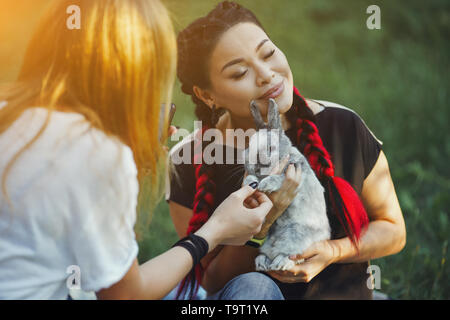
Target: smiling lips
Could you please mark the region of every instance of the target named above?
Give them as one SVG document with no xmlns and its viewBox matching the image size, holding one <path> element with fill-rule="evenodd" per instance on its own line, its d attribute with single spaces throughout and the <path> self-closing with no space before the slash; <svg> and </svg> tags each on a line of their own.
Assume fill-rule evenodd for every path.
<svg viewBox="0 0 450 320">
<path fill-rule="evenodd" d="M 284 82 L 282 81 L 277 85 L 275 86 L 270 89 L 260 97 L 257 99 L 266 99 L 275 98 L 279 96 L 283 91 L 284 89 Z"/>
</svg>

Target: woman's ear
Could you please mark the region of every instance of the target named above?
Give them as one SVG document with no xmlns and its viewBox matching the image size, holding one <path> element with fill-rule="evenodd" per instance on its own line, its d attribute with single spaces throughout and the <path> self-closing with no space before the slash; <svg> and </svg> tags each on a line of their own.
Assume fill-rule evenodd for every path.
<svg viewBox="0 0 450 320">
<path fill-rule="evenodd" d="M 194 85 L 193 88 L 193 90 L 194 94 L 208 106 L 209 106 L 211 109 L 214 103 L 214 100 L 211 95 L 207 90 L 199 88 L 199 87 Z"/>
</svg>

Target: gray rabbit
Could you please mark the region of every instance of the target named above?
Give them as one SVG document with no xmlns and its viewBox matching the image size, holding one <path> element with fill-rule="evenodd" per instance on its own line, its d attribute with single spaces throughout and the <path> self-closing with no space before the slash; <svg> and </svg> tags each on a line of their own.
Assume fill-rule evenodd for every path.
<svg viewBox="0 0 450 320">
<path fill-rule="evenodd" d="M 256 271 L 287 270 L 294 266 L 295 262 L 289 259 L 289 255 L 300 254 L 312 244 L 319 241 L 330 239 L 331 230 L 326 212 L 326 205 L 323 188 L 305 157 L 292 145 L 290 140 L 283 131 L 277 105 L 274 99 L 269 99 L 268 124 L 264 123 L 257 105 L 252 101 L 250 108 L 256 124 L 257 132 L 250 138 L 249 146 L 245 151 L 245 168 L 248 174 L 244 181 L 244 185 L 248 185 L 256 180 L 259 184 L 257 189 L 266 193 L 270 193 L 280 189 L 285 178 L 286 166 L 280 175 L 268 175 L 279 160 L 289 155 L 289 163 L 301 168 L 301 180 L 297 190 L 297 195 L 287 209 L 275 222 L 270 228 L 267 239 L 260 249 L 260 253 L 255 260 Z"/>
</svg>

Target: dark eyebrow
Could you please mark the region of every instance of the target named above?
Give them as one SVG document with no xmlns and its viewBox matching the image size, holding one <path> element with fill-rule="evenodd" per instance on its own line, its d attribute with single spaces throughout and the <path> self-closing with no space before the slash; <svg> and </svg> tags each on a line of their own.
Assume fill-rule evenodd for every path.
<svg viewBox="0 0 450 320">
<path fill-rule="evenodd" d="M 241 58 L 237 58 L 239 59 L 235 59 L 231 61 L 224 65 L 224 66 L 221 71 L 222 73 L 224 69 L 232 65 L 242 62 L 244 60 Z"/>
<path fill-rule="evenodd" d="M 223 71 L 223 70 L 232 65 L 242 62 L 243 60 L 242 58 L 238 58 L 231 61 L 224 65 L 224 66 L 221 71 L 222 73 Z M 257 52 L 268 39 L 265 39 L 261 41 L 256 48 L 255 52 L 256 51 Z"/>
<path fill-rule="evenodd" d="M 269 40 L 267 39 L 265 39 L 261 41 L 256 48 L 255 52 L 256 51 L 257 52 L 263 44 L 267 41 Z"/>
</svg>

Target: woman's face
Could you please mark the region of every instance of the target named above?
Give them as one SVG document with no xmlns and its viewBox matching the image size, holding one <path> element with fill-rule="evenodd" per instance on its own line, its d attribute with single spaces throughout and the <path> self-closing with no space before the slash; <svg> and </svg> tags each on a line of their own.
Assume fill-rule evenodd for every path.
<svg viewBox="0 0 450 320">
<path fill-rule="evenodd" d="M 275 46 L 264 31 L 254 23 L 239 23 L 229 29 L 222 35 L 212 53 L 210 63 L 210 75 L 211 87 L 208 91 L 216 106 L 228 109 L 234 117 L 251 118 L 250 107 L 250 101 L 255 100 L 263 116 L 267 116 L 268 99 L 273 98 L 277 102 L 280 113 L 285 113 L 292 106 L 293 92 L 293 84 L 292 73 L 286 58 L 282 51 Z"/>
</svg>

